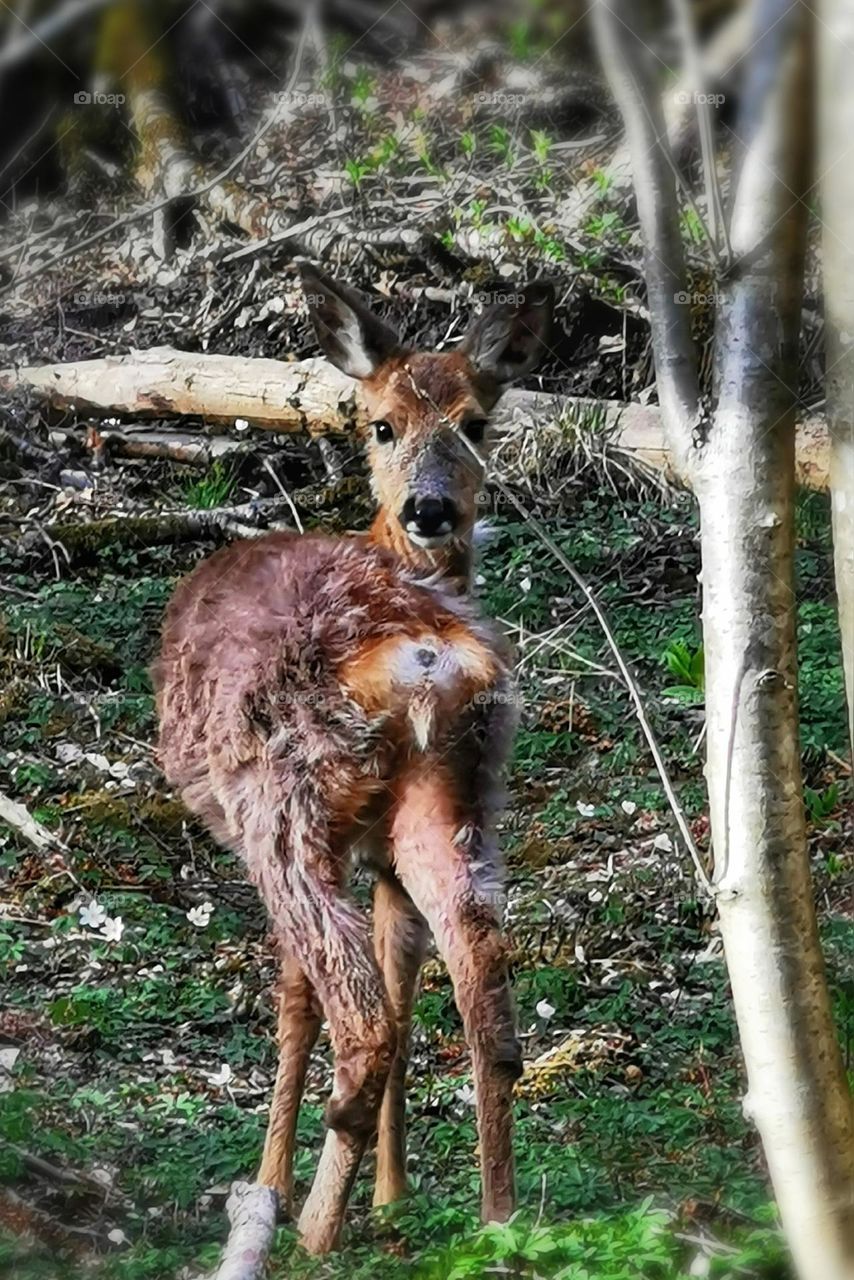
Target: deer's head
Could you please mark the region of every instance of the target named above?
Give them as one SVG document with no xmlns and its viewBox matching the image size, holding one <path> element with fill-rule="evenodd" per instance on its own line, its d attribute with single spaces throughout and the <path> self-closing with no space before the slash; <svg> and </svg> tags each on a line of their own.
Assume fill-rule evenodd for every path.
<svg viewBox="0 0 854 1280">
<path fill-rule="evenodd" d="M 360 380 L 368 419 L 367 447 L 375 496 L 386 518 L 395 520 L 413 547 L 430 549 L 471 538 L 489 445 L 489 415 L 504 388 L 514 379 L 531 371 L 542 356 L 549 336 L 554 300 L 553 286 L 544 281 L 507 289 L 473 322 L 461 344 L 453 350 L 423 353 L 405 350 L 395 332 L 371 310 L 358 291 L 303 262 L 300 267 L 306 300 L 319 343 L 328 359 L 347 375 Z"/>
</svg>

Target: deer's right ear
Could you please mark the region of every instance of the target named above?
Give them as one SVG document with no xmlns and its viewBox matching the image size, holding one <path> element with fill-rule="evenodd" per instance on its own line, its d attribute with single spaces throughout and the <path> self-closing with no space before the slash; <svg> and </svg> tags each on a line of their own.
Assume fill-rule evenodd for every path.
<svg viewBox="0 0 854 1280">
<path fill-rule="evenodd" d="M 367 378 L 390 356 L 400 351 L 401 347 L 397 334 L 374 313 L 355 289 L 322 273 L 308 261 L 300 260 L 298 264 L 305 298 L 319 344 L 330 361 L 343 372 L 354 378 Z"/>
</svg>

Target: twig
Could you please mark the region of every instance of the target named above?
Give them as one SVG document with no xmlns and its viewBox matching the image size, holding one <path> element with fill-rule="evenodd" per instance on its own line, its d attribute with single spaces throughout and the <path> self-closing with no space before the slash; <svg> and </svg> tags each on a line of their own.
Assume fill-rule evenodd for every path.
<svg viewBox="0 0 854 1280">
<path fill-rule="evenodd" d="M 257 1280 L 262 1275 L 275 1232 L 279 1197 L 273 1188 L 247 1182 L 234 1182 L 225 1208 L 231 1224 L 228 1241 L 213 1280 Z"/>
<path fill-rule="evenodd" d="M 6 1149 L 10 1151 L 30 1170 L 44 1179 L 97 1192 L 107 1200 L 112 1200 L 125 1204 L 129 1203 L 128 1197 L 89 1174 L 57 1166 L 9 1141 L 4 1138 L 2 1141 Z"/>
<path fill-rule="evenodd" d="M 728 231 L 716 166 L 713 123 L 702 60 L 698 47 L 694 14 L 687 0 L 671 0 L 682 41 L 687 79 L 695 100 L 708 214 L 708 231 L 715 253 L 719 247 L 719 232 L 724 246 L 724 266 L 728 267 L 731 260 L 731 253 Z"/>
<path fill-rule="evenodd" d="M 313 4 L 306 13 L 295 54 L 294 67 L 281 97 L 279 105 L 258 128 L 247 143 L 223 169 L 204 183 L 184 193 L 187 200 L 196 200 L 206 195 L 238 169 L 271 129 L 286 117 L 286 107 L 290 105 L 291 95 L 302 69 L 302 62 L 309 31 Z M 73 244 L 31 272 L 13 279 L 0 290 L 0 294 L 27 283 L 69 257 L 74 256 L 89 248 L 114 231 L 119 230 L 160 212 L 174 203 L 174 196 L 171 195 L 141 208 L 114 221 L 99 231 Z"/>
<path fill-rule="evenodd" d="M 222 260 L 224 264 L 258 254 L 268 249 L 292 240 L 308 231 L 316 229 L 324 222 L 354 214 L 353 207 L 347 207 L 313 215 L 295 224 L 285 231 L 280 231 L 226 254 Z"/>
<path fill-rule="evenodd" d="M 606 615 L 588 584 L 541 524 L 507 486 L 495 476 L 494 482 L 584 594 L 595 615 L 613 655 L 635 707 L 635 711 L 659 774 L 667 799 L 683 840 L 693 861 L 698 879 L 703 889 L 712 900 L 715 895 L 714 888 L 706 872 L 683 811 L 677 797 L 653 729 L 648 719 L 638 686 L 612 631 Z"/>
<path fill-rule="evenodd" d="M 828 758 L 832 761 L 846 773 L 850 775 L 854 772 L 852 769 L 852 764 L 836 753 L 828 749 L 827 754 Z"/>
<path fill-rule="evenodd" d="M 94 10 L 105 7 L 113 0 L 68 0 L 58 10 L 54 9 L 32 27 L 13 40 L 7 41 L 0 53 L 0 70 L 14 65 L 58 35 L 78 19 L 88 15 Z"/>
<path fill-rule="evenodd" d="M 288 505 L 299 533 L 304 534 L 304 528 L 300 517 L 296 507 L 290 495 L 284 486 L 279 476 L 271 463 L 269 458 L 265 457 L 263 465 L 274 481 Z"/>
</svg>

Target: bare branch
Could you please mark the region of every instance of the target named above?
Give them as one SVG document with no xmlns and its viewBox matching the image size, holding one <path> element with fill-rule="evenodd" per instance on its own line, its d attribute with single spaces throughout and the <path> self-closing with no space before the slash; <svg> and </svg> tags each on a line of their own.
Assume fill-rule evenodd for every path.
<svg viewBox="0 0 854 1280">
<path fill-rule="evenodd" d="M 665 123 L 648 47 L 636 30 L 639 8 L 628 0 L 597 0 L 593 8 L 595 29 L 602 62 L 622 116 L 631 153 L 638 212 L 644 244 L 645 268 L 659 396 L 663 417 L 677 469 L 686 476 L 690 470 L 693 435 L 700 411 L 696 352 L 691 333 L 690 308 L 687 303 L 687 277 L 681 239 L 673 162 L 670 156 Z"/>
<path fill-rule="evenodd" d="M 728 266 L 730 255 L 728 232 L 717 172 L 714 139 L 714 121 L 703 61 L 697 42 L 694 14 L 688 0 L 671 0 L 680 32 L 685 62 L 685 77 L 688 87 L 684 95 L 693 99 L 696 111 L 701 150 L 704 182 L 707 200 L 707 215 L 709 233 L 716 250 L 722 241 L 725 247 L 725 261 Z"/>
<path fill-rule="evenodd" d="M 850 153 L 854 131 L 854 83 L 851 77 L 851 62 L 854 49 L 854 10 L 848 0 L 825 0 L 820 29 L 821 104 L 823 245 L 828 420 L 831 431 L 831 484 L 837 597 L 844 663 L 852 757 L 854 753 L 854 246 L 854 166 Z"/>
<path fill-rule="evenodd" d="M 226 1206 L 231 1226 L 228 1240 L 214 1280 L 259 1280 L 263 1273 L 275 1232 L 278 1203 L 277 1194 L 273 1188 L 253 1183 L 235 1182 Z"/>
</svg>

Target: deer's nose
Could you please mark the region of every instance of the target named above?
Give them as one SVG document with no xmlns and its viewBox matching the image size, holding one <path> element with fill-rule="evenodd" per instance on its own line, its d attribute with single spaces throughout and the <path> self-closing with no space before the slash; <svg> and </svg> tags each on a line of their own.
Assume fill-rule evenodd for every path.
<svg viewBox="0 0 854 1280">
<path fill-rule="evenodd" d="M 405 502 L 401 516 L 401 522 L 406 530 L 426 538 L 443 536 L 452 532 L 457 522 L 457 509 L 450 499 L 443 497 L 424 496 L 420 497 L 410 496 Z"/>
</svg>

